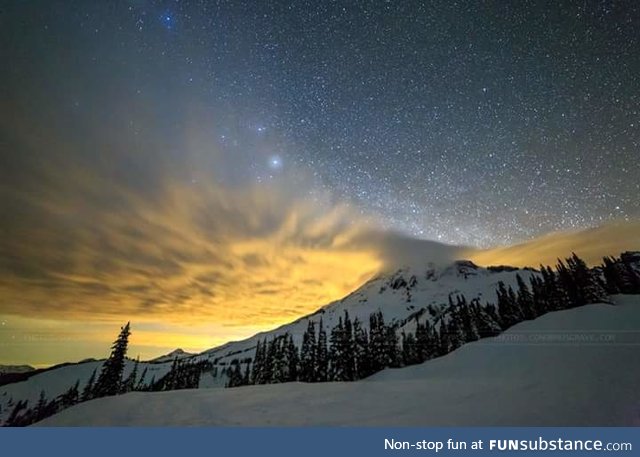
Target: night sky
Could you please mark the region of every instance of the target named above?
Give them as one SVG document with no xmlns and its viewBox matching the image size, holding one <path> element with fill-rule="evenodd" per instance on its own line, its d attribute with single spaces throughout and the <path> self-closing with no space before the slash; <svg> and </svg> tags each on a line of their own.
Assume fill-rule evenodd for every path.
<svg viewBox="0 0 640 457">
<path fill-rule="evenodd" d="M 264 326 L 286 321 L 353 287 L 379 265 L 354 255 L 373 249 L 353 227 L 420 239 L 483 248 L 525 242 L 550 232 L 587 229 L 605 224 L 634 224 L 640 217 L 640 6 L 637 1 L 455 1 L 415 2 L 239 1 L 3 2 L 0 11 L 1 104 L 0 109 L 0 273 L 0 293 L 7 315 L 87 316 L 100 307 L 108 317 L 131 313 L 188 315 L 191 320 L 210 313 L 233 326 L 253 318 L 250 312 L 237 315 L 234 300 L 260 301 L 255 283 L 240 295 L 229 292 L 243 267 L 271 271 L 258 285 L 284 303 L 257 322 Z M 316 281 L 323 292 L 306 295 L 277 284 L 273 277 L 290 276 L 291 265 L 310 265 L 302 281 Z M 329 288 L 330 277 L 314 277 L 314 271 L 332 269 L 327 252 L 338 249 L 339 262 L 353 265 L 348 278 Z M 225 265 L 209 272 L 204 265 Z"/>
</svg>

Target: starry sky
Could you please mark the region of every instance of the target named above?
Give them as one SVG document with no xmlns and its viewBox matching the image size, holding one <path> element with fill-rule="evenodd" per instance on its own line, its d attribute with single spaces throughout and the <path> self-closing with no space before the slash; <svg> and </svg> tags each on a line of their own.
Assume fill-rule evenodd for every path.
<svg viewBox="0 0 640 457">
<path fill-rule="evenodd" d="M 482 249 L 519 245 L 559 231 L 605 230 L 608 237 L 636 242 L 640 232 L 640 3 L 631 0 L 503 1 L 134 1 L 113 2 L 53 1 L 3 2 L 0 6 L 0 94 L 0 253 L 1 342 L 17 335 L 58 335 L 58 340 L 87 339 L 67 329 L 69 321 L 95 322 L 97 334 L 134 315 L 148 336 L 140 352 L 150 354 L 180 345 L 196 350 L 285 322 L 351 290 L 392 258 L 416 253 L 414 241 L 440 259 L 458 255 L 453 247 L 443 256 L 433 241 Z M 23 344 L 13 346 L 11 358 L 47 364 L 58 355 L 37 356 Z M 519 252 L 516 264 L 539 261 Z M 216 325 L 194 327 L 202 319 Z"/>
</svg>

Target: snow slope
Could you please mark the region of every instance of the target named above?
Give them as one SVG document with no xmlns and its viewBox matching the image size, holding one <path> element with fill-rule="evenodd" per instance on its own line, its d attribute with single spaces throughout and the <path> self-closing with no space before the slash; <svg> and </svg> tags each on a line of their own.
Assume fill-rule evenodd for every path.
<svg viewBox="0 0 640 457">
<path fill-rule="evenodd" d="M 46 395 L 50 399 L 62 394 L 78 380 L 81 392 L 94 370 L 99 374 L 103 361 L 92 360 L 75 364 L 68 364 L 52 369 L 44 371 L 25 380 L 6 385 L 0 387 L 0 425 L 9 415 L 13 404 L 20 400 L 27 400 L 30 405 L 35 405 L 42 390 Z M 150 380 L 153 376 L 158 379 L 168 372 L 171 364 L 140 364 L 148 369 L 145 379 Z M 133 368 L 134 362 L 127 359 L 124 375 L 125 379 Z"/>
<path fill-rule="evenodd" d="M 440 425 L 597 426 L 640 425 L 640 337 L 640 296 L 616 296 L 616 305 L 598 304 L 547 314 L 535 320 L 520 323 L 498 337 L 467 344 L 446 356 L 411 367 L 383 371 L 366 380 L 350 383 L 305 384 L 301 383 L 239 387 L 232 389 L 205 389 L 152 393 L 134 393 L 82 403 L 45 420 L 38 425 L 57 426 L 117 425 L 232 425 L 253 426 L 276 425 L 370 425 L 399 426 Z"/>
</svg>

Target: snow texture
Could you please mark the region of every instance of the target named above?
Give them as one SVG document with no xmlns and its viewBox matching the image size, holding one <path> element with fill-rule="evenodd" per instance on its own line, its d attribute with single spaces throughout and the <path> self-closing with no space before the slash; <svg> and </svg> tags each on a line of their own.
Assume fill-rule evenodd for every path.
<svg viewBox="0 0 640 457">
<path fill-rule="evenodd" d="M 292 426 L 348 425 L 357 426 L 607 426 L 640 425 L 640 357 L 638 333 L 640 326 L 640 296 L 616 296 L 616 305 L 597 304 L 547 314 L 535 320 L 520 323 L 499 336 L 467 344 L 446 356 L 417 365 L 399 369 L 387 369 L 365 380 L 350 383 L 288 384 L 249 386 L 230 389 L 203 389 L 150 393 L 137 392 L 81 403 L 39 423 L 48 426 L 151 426 L 155 425 Z"/>
</svg>

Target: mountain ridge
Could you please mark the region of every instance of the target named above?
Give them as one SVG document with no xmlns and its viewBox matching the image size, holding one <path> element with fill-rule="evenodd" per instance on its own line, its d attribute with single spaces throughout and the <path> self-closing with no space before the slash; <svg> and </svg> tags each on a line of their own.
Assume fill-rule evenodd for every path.
<svg viewBox="0 0 640 457">
<path fill-rule="evenodd" d="M 204 388 L 233 386 L 251 382 L 262 385 L 264 381 L 252 381 L 267 345 L 279 347 L 289 345 L 300 348 L 300 358 L 304 356 L 305 339 L 314 327 L 331 334 L 331 350 L 334 350 L 333 331 L 350 321 L 373 339 L 381 318 L 384 332 L 391 332 L 394 347 L 401 346 L 405 366 L 421 362 L 425 355 L 407 357 L 404 349 L 415 350 L 415 337 L 426 331 L 439 339 L 429 344 L 446 345 L 427 358 L 445 355 L 467 342 L 497 334 L 515 323 L 536 318 L 537 312 L 530 316 L 509 317 L 517 297 L 519 308 L 521 299 L 531 300 L 531 293 L 542 294 L 540 287 L 550 280 L 555 283 L 554 275 L 560 280 L 580 281 L 585 290 L 574 298 L 567 296 L 561 300 L 570 300 L 539 311 L 540 315 L 556 310 L 590 303 L 584 294 L 588 292 L 592 298 L 605 296 L 604 286 L 609 287 L 608 293 L 619 293 L 619 288 L 635 288 L 637 294 L 640 281 L 640 253 L 624 253 L 621 259 L 606 258 L 603 266 L 589 270 L 577 256 L 566 259 L 571 270 L 560 260 L 556 274 L 549 267 L 539 270 L 506 266 L 480 267 L 469 261 L 456 261 L 444 267 L 437 267 L 427 262 L 423 268 L 406 267 L 373 277 L 351 293 L 289 323 L 236 342 L 229 342 L 196 354 L 188 354 L 181 350 L 174 351 L 159 361 L 135 362 L 126 358 L 123 379 L 138 374 L 135 385 L 146 390 L 168 390 L 192 387 Z M 33 405 L 40 391 L 46 391 L 47 398 L 59 398 L 74 382 L 82 388 L 92 373 L 99 371 L 104 360 L 65 365 L 0 389 L 0 421 L 6 420 L 9 409 L 24 402 Z M 627 268 L 635 282 L 627 284 L 618 273 Z M 402 362 L 382 362 L 376 370 L 402 365 Z M 190 379 L 189 384 L 176 384 L 177 377 Z M 464 318 L 471 327 L 463 329 Z M 361 379 L 349 377 L 344 380 Z"/>
</svg>

